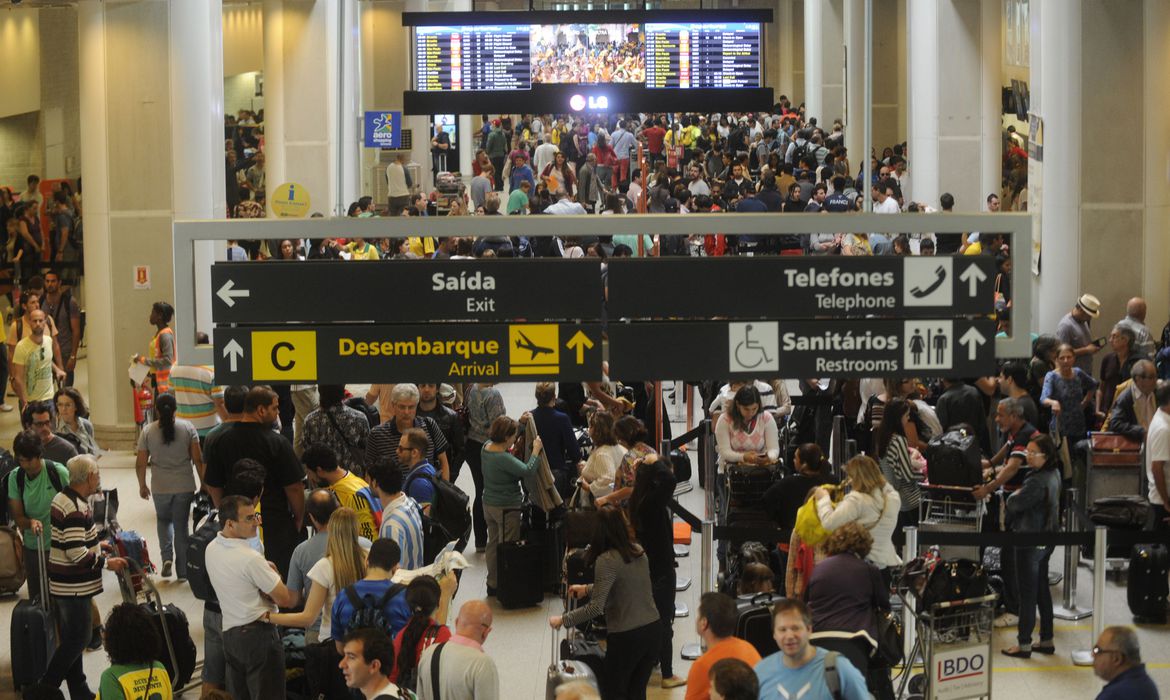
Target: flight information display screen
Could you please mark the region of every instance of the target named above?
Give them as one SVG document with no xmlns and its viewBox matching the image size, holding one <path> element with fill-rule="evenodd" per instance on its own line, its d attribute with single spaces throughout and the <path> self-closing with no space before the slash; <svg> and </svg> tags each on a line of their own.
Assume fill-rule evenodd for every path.
<svg viewBox="0 0 1170 700">
<path fill-rule="evenodd" d="M 761 86 L 762 25 L 758 22 L 661 22 L 653 23 L 584 23 L 415 26 L 415 82 L 418 92 L 530 90 L 534 84 L 578 84 L 583 85 L 634 84 L 652 88 L 757 88 Z"/>
<path fill-rule="evenodd" d="M 448 26 L 416 27 L 415 34 L 416 87 L 421 91 L 451 91 L 526 90 L 531 87 L 532 77 L 530 39 L 530 25 L 479 25 L 473 26 Z"/>
<path fill-rule="evenodd" d="M 724 23 L 649 23 L 645 25 L 646 86 L 650 88 L 748 88 L 760 86 L 761 45 L 761 25 L 753 22 L 728 22 Z"/>
</svg>

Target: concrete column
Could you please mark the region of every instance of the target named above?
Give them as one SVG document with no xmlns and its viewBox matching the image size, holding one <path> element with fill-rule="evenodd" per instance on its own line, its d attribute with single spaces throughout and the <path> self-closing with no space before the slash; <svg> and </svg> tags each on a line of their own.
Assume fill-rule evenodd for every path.
<svg viewBox="0 0 1170 700">
<path fill-rule="evenodd" d="M 172 72 L 167 56 L 174 52 L 177 63 L 186 60 L 181 47 L 170 47 L 171 7 L 166 3 L 109 3 L 87 0 L 78 4 L 82 170 L 86 185 L 86 265 L 90 392 L 93 420 L 100 443 L 111 448 L 129 447 L 134 437 L 131 394 L 125 377 L 129 357 L 145 352 L 154 330 L 146 322 L 153 301 L 174 299 L 173 278 L 172 221 L 178 204 L 210 211 L 210 199 L 199 208 L 194 197 L 175 197 L 174 168 L 192 165 L 175 161 L 173 134 L 196 140 L 206 149 L 212 148 L 209 129 L 195 126 L 211 120 L 214 109 L 203 106 L 201 119 L 188 123 L 193 133 L 178 133 L 182 121 L 172 110 Z M 135 289 L 134 267 L 150 266 L 150 290 Z M 181 181 L 208 194 L 214 183 Z M 175 319 L 178 329 L 192 325 L 191 319 Z M 222 153 L 221 141 L 212 153 Z"/>
<path fill-rule="evenodd" d="M 1143 179 L 1145 191 L 1145 204 L 1143 274 L 1143 294 L 1148 304 L 1147 319 L 1152 331 L 1157 334 L 1164 319 L 1170 315 L 1170 237 L 1166 236 L 1170 228 L 1170 124 L 1165 117 L 1170 107 L 1170 97 L 1165 88 L 1165 67 L 1170 64 L 1170 5 L 1160 0 L 1146 0 L 1144 4 L 1144 87 L 1145 175 Z"/>
<path fill-rule="evenodd" d="M 907 0 L 909 84 L 914 87 L 909 93 L 909 148 L 911 156 L 909 171 L 917 200 L 929 203 L 937 202 L 940 193 L 939 100 L 939 6 L 936 0 Z M 963 209 L 972 210 L 974 203 L 964 202 Z M 948 41 L 956 39 L 948 36 Z"/>
<path fill-rule="evenodd" d="M 864 133 L 864 89 L 866 62 L 865 51 L 865 29 L 864 22 L 865 0 L 844 0 L 844 22 L 846 77 L 845 146 L 851 156 L 856 159 L 863 153 Z M 822 126 L 828 134 L 832 125 L 827 118 Z M 865 161 L 855 160 L 858 166 Z"/>
<path fill-rule="evenodd" d="M 223 164 L 223 130 L 224 110 L 222 0 L 208 0 L 200 3 L 172 3 L 169 32 L 170 50 L 170 86 L 172 133 L 171 151 L 175 167 L 172 172 L 174 215 L 176 219 L 210 219 L 223 217 L 226 210 L 225 175 Z M 196 275 L 196 318 L 193 326 L 184 318 L 176 328 L 179 333 L 195 330 L 211 332 L 211 292 L 209 268 L 215 257 L 216 243 L 208 241 L 195 244 L 194 268 L 201 273 Z"/>
<path fill-rule="evenodd" d="M 1043 193 L 1039 207 L 1042 251 L 1042 269 L 1036 295 L 1038 306 L 1034 330 L 1051 332 L 1080 294 L 1081 223 L 1082 83 L 1082 3 L 1059 0 L 1034 0 L 1031 5 L 1031 110 L 1044 120 L 1044 147 L 1043 162 L 1040 168 Z"/>
<path fill-rule="evenodd" d="M 816 117 L 821 126 L 831 126 L 833 120 L 844 116 L 845 109 L 844 80 L 844 9 L 843 0 L 805 0 L 804 11 L 805 90 L 806 114 L 810 117 Z"/>
<path fill-rule="evenodd" d="M 1002 178 L 1002 158 L 1001 125 L 1002 99 L 1001 94 L 1003 54 L 1001 27 L 1003 19 L 1001 2 L 981 2 L 980 9 L 982 54 L 981 69 L 981 91 L 982 125 L 980 154 L 981 158 L 981 192 L 985 198 L 988 193 L 1000 191 Z"/>
<path fill-rule="evenodd" d="M 778 0 L 775 17 L 774 30 L 777 35 L 777 57 L 778 67 L 776 89 L 776 96 L 786 95 L 791 99 L 795 99 L 795 40 L 794 35 L 797 30 L 795 26 L 794 7 L 796 0 Z"/>
<path fill-rule="evenodd" d="M 806 115 L 820 117 L 824 111 L 822 92 L 824 77 L 822 57 L 824 9 L 827 3 L 822 0 L 804 0 L 804 100 L 806 108 Z"/>
<path fill-rule="evenodd" d="M 358 71 L 360 44 L 360 17 L 355 0 L 332 1 L 306 0 L 265 0 L 265 27 L 266 151 L 275 154 L 279 169 L 269 168 L 270 189 L 286 181 L 303 185 L 311 196 L 311 210 L 343 216 L 350 201 L 357 199 L 360 176 L 359 128 L 356 109 L 360 102 L 360 77 Z M 274 117 L 276 129 L 270 129 Z"/>
</svg>

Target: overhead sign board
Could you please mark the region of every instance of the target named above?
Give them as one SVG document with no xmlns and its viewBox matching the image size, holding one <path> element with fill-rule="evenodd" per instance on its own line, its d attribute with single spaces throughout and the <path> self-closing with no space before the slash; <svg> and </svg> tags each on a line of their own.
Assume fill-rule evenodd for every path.
<svg viewBox="0 0 1170 700">
<path fill-rule="evenodd" d="M 217 328 L 215 340 L 215 371 L 218 384 L 289 383 L 391 383 L 403 381 L 529 381 L 538 380 L 589 381 L 601 379 L 602 359 L 601 327 L 597 324 L 517 323 L 513 324 L 349 325 Z"/>
<path fill-rule="evenodd" d="M 611 318 L 792 318 L 888 316 L 911 317 L 978 315 L 993 313 L 995 265 L 991 256 L 840 257 L 836 256 L 750 257 L 623 259 L 610 261 L 608 276 L 609 313 Z"/>
<path fill-rule="evenodd" d="M 646 380 L 661 379 L 699 380 L 712 377 L 765 378 L 940 376 L 957 377 L 987 376 L 995 371 L 994 322 L 987 320 L 936 319 L 858 320 L 807 320 L 640 323 L 611 323 L 608 328 L 610 374 Z"/>
<path fill-rule="evenodd" d="M 242 263 L 219 263 L 212 266 L 213 316 L 214 323 L 343 323 L 347 322 L 410 323 L 450 321 L 555 320 L 596 320 L 601 317 L 603 289 L 598 261 L 574 260 L 417 261 L 413 260 L 344 262 L 329 261 Z"/>
<path fill-rule="evenodd" d="M 368 148 L 402 149 L 402 111 L 365 111 L 364 116 L 364 145 Z"/>
</svg>

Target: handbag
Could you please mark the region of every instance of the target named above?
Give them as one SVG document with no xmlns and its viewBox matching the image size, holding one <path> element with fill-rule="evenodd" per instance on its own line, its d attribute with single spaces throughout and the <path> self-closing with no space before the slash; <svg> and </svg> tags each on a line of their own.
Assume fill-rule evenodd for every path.
<svg viewBox="0 0 1170 700">
<path fill-rule="evenodd" d="M 810 496 L 798 510 L 794 530 L 802 542 L 812 547 L 819 545 L 828 538 L 829 532 L 823 526 L 817 508 L 816 499 Z M 831 500 L 834 492 L 830 491 Z"/>
<path fill-rule="evenodd" d="M 582 510 L 596 510 L 595 495 L 585 486 L 578 484 L 570 498 L 566 507 L 569 511 Z"/>
<path fill-rule="evenodd" d="M 1062 478 L 1068 480 L 1073 478 L 1073 468 L 1068 438 L 1061 432 L 1059 419 L 1053 418 L 1051 435 L 1057 446 L 1057 451 L 1061 461 Z"/>
<path fill-rule="evenodd" d="M 332 427 L 347 449 L 354 464 L 363 465 L 365 460 L 364 447 L 360 441 L 355 445 L 349 442 L 333 415 L 326 409 L 321 409 L 326 416 Z M 360 449 L 362 453 L 358 453 Z"/>
<path fill-rule="evenodd" d="M 903 659 L 903 635 L 901 622 L 898 616 L 891 611 L 875 610 L 877 634 L 877 646 L 873 653 L 873 657 L 880 661 L 887 667 L 892 668 L 902 663 Z"/>
</svg>

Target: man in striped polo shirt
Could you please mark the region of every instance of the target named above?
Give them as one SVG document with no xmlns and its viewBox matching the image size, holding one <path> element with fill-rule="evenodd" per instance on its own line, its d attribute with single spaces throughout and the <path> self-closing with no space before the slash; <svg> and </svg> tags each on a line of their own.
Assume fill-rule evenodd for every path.
<svg viewBox="0 0 1170 700">
<path fill-rule="evenodd" d="M 50 661 L 41 682 L 56 689 L 65 680 L 71 698 L 94 698 L 94 693 L 88 688 L 83 665 L 83 653 L 92 636 L 91 599 L 103 591 L 102 570 L 107 568 L 116 572 L 126 567 L 126 559 L 107 556 L 110 545 L 100 541 L 88 501 L 89 496 L 100 491 L 101 483 L 97 460 L 92 455 L 80 455 L 68 461 L 69 485 L 53 498 L 50 511 L 51 533 L 51 549 L 48 568 L 50 594 L 56 607 L 59 627 L 59 644 Z"/>
<path fill-rule="evenodd" d="M 388 460 L 382 460 L 372 465 L 368 474 L 370 483 L 382 502 L 382 522 L 379 537 L 393 540 L 398 543 L 401 551 L 400 565 L 405 571 L 420 568 L 428 564 L 425 560 L 422 530 L 421 511 L 417 502 L 402 491 L 403 477 L 400 468 Z"/>
<path fill-rule="evenodd" d="M 215 385 L 213 369 L 209 366 L 201 365 L 176 365 L 171 368 L 170 385 L 175 396 L 177 407 L 176 416 L 192 423 L 196 430 L 202 446 L 207 434 L 218 425 L 226 415 L 223 395 L 224 387 Z M 197 335 L 197 344 L 208 344 L 208 336 L 200 331 Z"/>
</svg>

